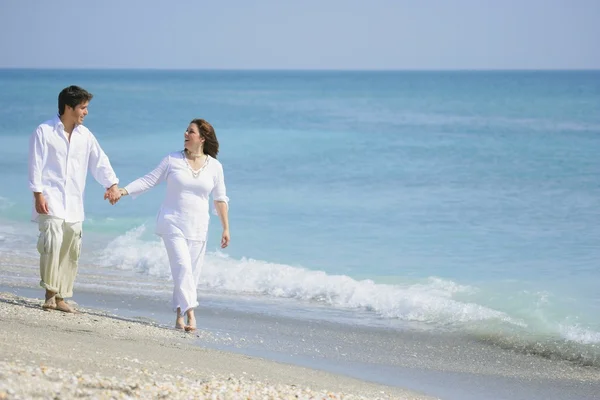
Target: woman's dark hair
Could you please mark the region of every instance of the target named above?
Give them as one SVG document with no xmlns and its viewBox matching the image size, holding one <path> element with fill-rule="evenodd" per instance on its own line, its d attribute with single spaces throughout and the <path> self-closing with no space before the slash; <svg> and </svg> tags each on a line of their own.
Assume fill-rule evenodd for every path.
<svg viewBox="0 0 600 400">
<path fill-rule="evenodd" d="M 65 111 L 65 106 L 69 106 L 74 109 L 76 106 L 92 99 L 93 95 L 84 89 L 77 86 L 73 85 L 66 88 L 61 91 L 58 97 L 58 103 L 59 115 L 63 115 Z"/>
<path fill-rule="evenodd" d="M 203 147 L 203 153 L 207 154 L 216 159 L 219 149 L 219 143 L 216 136 L 214 129 L 210 123 L 203 119 L 195 119 L 190 122 L 197 126 L 201 137 L 203 137 L 205 140 Z"/>
</svg>

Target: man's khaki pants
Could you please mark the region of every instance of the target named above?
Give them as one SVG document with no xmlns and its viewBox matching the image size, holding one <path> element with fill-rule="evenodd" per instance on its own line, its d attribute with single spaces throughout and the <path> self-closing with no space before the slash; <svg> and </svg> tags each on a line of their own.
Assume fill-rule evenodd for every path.
<svg viewBox="0 0 600 400">
<path fill-rule="evenodd" d="M 41 277 L 40 286 L 46 289 L 56 293 L 58 298 L 67 298 L 72 297 L 74 280 L 77 274 L 79 257 L 81 248 L 82 226 L 82 222 L 68 223 L 62 219 L 46 215 L 39 215 L 39 229 L 40 233 L 38 241 L 37 248 L 40 254 L 40 273 Z"/>
</svg>

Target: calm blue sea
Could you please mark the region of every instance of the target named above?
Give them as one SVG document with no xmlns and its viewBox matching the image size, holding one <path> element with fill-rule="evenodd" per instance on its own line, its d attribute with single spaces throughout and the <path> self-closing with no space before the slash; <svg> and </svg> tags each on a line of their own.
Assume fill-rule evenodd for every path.
<svg viewBox="0 0 600 400">
<path fill-rule="evenodd" d="M 299 304 L 298 319 L 329 309 L 344 311 L 359 323 L 417 323 L 430 329 L 472 332 L 509 338 L 511 343 L 542 343 L 552 351 L 574 348 L 600 366 L 600 71 L 556 72 L 369 72 L 0 70 L 0 264 L 4 280 L 37 285 L 35 241 L 36 225 L 29 222 L 32 196 L 27 187 L 27 142 L 37 125 L 55 115 L 58 91 L 73 83 L 84 87 L 95 95 L 85 124 L 95 133 L 124 185 L 155 167 L 165 154 L 183 148 L 183 132 L 191 119 L 201 117 L 213 123 L 219 139 L 229 197 L 232 243 L 225 252 L 218 251 L 219 221 L 213 216 L 207 261 L 200 292 Z M 155 216 L 164 194 L 163 186 L 135 200 L 126 197 L 114 207 L 102 200 L 103 189 L 90 176 L 86 194 L 85 240 L 80 285 L 92 285 L 98 290 L 123 290 L 149 294 L 159 286 L 168 292 L 170 271 L 162 244 L 153 234 Z"/>
</svg>

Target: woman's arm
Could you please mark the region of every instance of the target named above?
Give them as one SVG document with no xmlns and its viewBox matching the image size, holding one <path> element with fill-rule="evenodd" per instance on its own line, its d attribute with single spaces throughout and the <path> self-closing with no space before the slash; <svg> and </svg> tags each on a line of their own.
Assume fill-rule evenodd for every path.
<svg viewBox="0 0 600 400">
<path fill-rule="evenodd" d="M 217 163 L 218 167 L 214 178 L 215 180 L 215 186 L 213 187 L 212 194 L 215 208 L 220 219 L 223 230 L 221 241 L 221 247 L 223 248 L 227 247 L 230 241 L 228 213 L 228 205 L 229 199 L 226 194 L 226 186 L 225 186 L 223 169 L 221 164 Z"/>
<path fill-rule="evenodd" d="M 121 195 L 132 195 L 133 198 L 152 188 L 161 182 L 166 179 L 169 165 L 169 156 L 166 156 L 154 170 L 142 177 L 141 177 L 130 183 L 123 188 L 119 188 Z"/>
<path fill-rule="evenodd" d="M 221 241 L 221 248 L 226 248 L 230 241 L 229 225 L 228 216 L 228 203 L 224 201 L 214 201 L 215 208 L 217 212 L 220 219 L 223 230 Z"/>
</svg>

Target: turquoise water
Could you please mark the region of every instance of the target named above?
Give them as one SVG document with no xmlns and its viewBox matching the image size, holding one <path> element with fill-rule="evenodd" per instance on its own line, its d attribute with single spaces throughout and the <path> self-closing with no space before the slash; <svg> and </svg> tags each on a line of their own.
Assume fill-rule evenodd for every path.
<svg viewBox="0 0 600 400">
<path fill-rule="evenodd" d="M 463 329 L 484 334 L 505 332 L 506 336 L 578 345 L 596 355 L 600 344 L 600 268 L 600 161 L 600 72 L 361 72 L 115 71 L 0 70 L 0 251 L 12 257 L 35 257 L 35 225 L 28 223 L 31 201 L 26 179 L 27 138 L 39 123 L 54 116 L 58 91 L 70 84 L 79 84 L 95 94 L 86 123 L 99 139 L 124 185 L 155 167 L 165 154 L 183 147 L 183 132 L 191 118 L 203 117 L 216 126 L 231 204 L 232 245 L 225 253 L 218 251 L 219 225 L 217 218 L 212 219 L 208 256 L 201 290 L 280 298 L 363 312 L 378 318 L 425 323 L 436 329 Z M 102 200 L 103 189 L 90 178 L 86 195 L 86 263 L 96 266 L 95 274 L 131 273 L 143 280 L 166 281 L 170 275 L 162 245 L 152 234 L 155 215 L 164 193 L 162 186 L 134 201 L 127 197 L 113 207 Z M 145 286 L 129 282 L 128 289 L 145 291 Z"/>
</svg>

